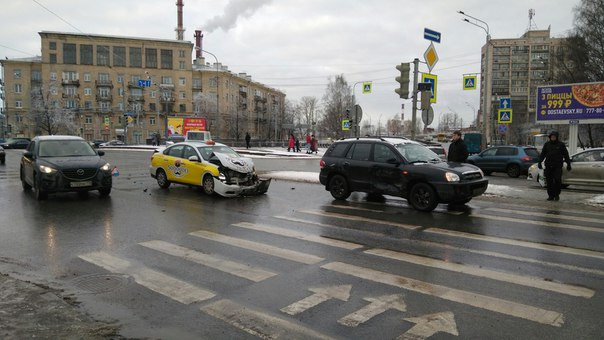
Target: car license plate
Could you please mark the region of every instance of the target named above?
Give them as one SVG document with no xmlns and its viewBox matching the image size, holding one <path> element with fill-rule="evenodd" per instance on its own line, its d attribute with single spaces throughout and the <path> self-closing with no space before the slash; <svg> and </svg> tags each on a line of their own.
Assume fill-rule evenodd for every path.
<svg viewBox="0 0 604 340">
<path fill-rule="evenodd" d="M 79 182 L 71 182 L 70 185 L 72 187 L 83 187 L 92 186 L 92 181 L 81 181 Z"/>
</svg>

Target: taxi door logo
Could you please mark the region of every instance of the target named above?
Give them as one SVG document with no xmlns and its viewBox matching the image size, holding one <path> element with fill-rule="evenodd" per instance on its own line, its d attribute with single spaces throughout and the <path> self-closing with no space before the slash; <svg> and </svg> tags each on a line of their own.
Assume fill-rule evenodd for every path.
<svg viewBox="0 0 604 340">
<path fill-rule="evenodd" d="M 180 160 L 176 160 L 174 163 L 174 165 L 171 165 L 168 167 L 169 169 L 175 177 L 183 177 L 187 175 L 188 173 L 188 169 L 181 167 L 182 164 Z"/>
</svg>

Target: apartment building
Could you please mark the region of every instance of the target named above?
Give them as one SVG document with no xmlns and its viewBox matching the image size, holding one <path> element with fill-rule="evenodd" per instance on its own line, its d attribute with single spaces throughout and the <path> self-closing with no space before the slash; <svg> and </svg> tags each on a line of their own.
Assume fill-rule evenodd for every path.
<svg viewBox="0 0 604 340">
<path fill-rule="evenodd" d="M 154 134 L 166 135 L 168 117 L 199 117 L 208 119 L 207 126 L 214 135 L 227 139 L 235 139 L 239 134 L 247 132 L 266 138 L 274 137 L 276 130 L 269 130 L 266 125 L 282 121 L 285 94 L 252 81 L 248 75 L 233 74 L 220 64 L 207 65 L 202 57 L 192 62 L 193 43 L 185 41 L 41 31 L 41 57 L 0 60 L 4 73 L 2 77 L 4 92 L 4 121 L 0 130 L 2 136 L 23 136 L 32 137 L 39 134 L 60 133 L 79 135 L 88 140 L 107 140 L 118 139 L 134 144 L 148 142 Z"/>
<path fill-rule="evenodd" d="M 488 141 L 494 143 L 505 141 L 516 144 L 524 144 L 528 142 L 530 133 L 536 129 L 535 123 L 536 87 L 552 84 L 552 73 L 555 66 L 552 62 L 552 58 L 561 46 L 563 38 L 551 38 L 549 28 L 545 30 L 529 30 L 519 38 L 505 39 L 491 39 L 489 46 L 485 44 L 482 48 L 482 76 L 486 67 L 490 78 L 487 86 L 481 89 L 481 103 L 484 103 L 485 89 L 487 94 L 488 132 Z M 513 111 L 512 123 L 508 126 L 507 141 L 497 130 L 497 111 L 499 107 L 499 98 L 510 98 Z M 488 50 L 488 64 L 485 63 L 485 57 Z"/>
</svg>

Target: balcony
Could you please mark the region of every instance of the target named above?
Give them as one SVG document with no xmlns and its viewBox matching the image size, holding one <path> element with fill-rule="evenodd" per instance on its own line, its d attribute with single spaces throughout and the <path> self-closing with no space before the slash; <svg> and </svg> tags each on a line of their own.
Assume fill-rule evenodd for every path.
<svg viewBox="0 0 604 340">
<path fill-rule="evenodd" d="M 95 81 L 96 87 L 106 87 L 113 88 L 113 84 L 111 80 L 97 80 Z"/>
<path fill-rule="evenodd" d="M 192 89 L 195 91 L 202 91 L 202 85 L 200 84 L 193 84 Z"/>
<path fill-rule="evenodd" d="M 138 81 L 137 82 L 129 81 L 128 83 L 128 87 L 131 88 L 141 89 L 144 87 L 139 86 Z"/>
<path fill-rule="evenodd" d="M 96 100 L 100 102 L 101 101 L 112 101 L 112 95 L 110 94 L 97 94 L 96 96 Z"/>
<path fill-rule="evenodd" d="M 80 99 L 80 98 L 79 94 L 67 94 L 63 93 L 62 96 L 62 98 L 67 99 Z"/>
<path fill-rule="evenodd" d="M 79 79 L 73 80 L 62 79 L 62 85 L 65 86 L 75 86 L 79 87 L 80 86 L 80 82 Z"/>
<path fill-rule="evenodd" d="M 144 96 L 142 95 L 130 95 L 128 98 L 128 102 L 144 102 L 145 100 Z"/>
</svg>

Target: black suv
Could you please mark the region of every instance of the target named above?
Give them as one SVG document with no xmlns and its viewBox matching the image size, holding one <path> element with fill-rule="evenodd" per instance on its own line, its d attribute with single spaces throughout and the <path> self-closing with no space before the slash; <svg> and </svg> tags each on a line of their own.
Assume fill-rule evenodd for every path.
<svg viewBox="0 0 604 340">
<path fill-rule="evenodd" d="M 487 190 L 488 182 L 479 168 L 469 164 L 442 161 L 439 156 L 420 143 L 403 138 L 354 138 L 340 140 L 332 144 L 325 153 L 321 161 L 320 181 L 336 200 L 346 200 L 353 191 L 398 196 L 407 199 L 414 208 L 421 211 L 431 211 L 440 203 L 466 204 L 474 197 L 482 194 Z"/>
</svg>

